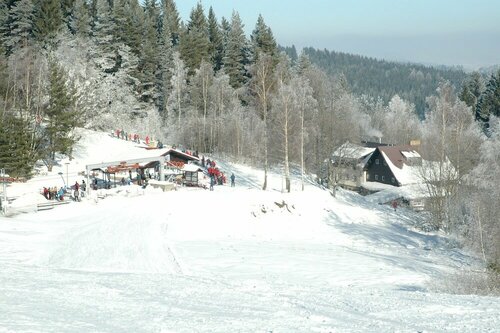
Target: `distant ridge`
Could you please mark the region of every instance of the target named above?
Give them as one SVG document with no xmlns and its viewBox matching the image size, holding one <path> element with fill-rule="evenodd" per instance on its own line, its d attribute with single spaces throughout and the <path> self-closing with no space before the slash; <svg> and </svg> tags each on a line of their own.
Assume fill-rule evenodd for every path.
<svg viewBox="0 0 500 333">
<path fill-rule="evenodd" d="M 307 47 L 302 50 L 309 58 L 312 63 L 316 65 L 330 75 L 344 74 L 352 91 L 359 95 L 367 95 L 375 98 L 380 97 L 386 103 L 396 94 L 414 104 L 420 117 L 424 118 L 426 107 L 426 97 L 435 94 L 440 81 L 448 80 L 459 90 L 463 81 L 467 75 L 465 71 L 459 67 L 433 66 L 414 63 L 382 60 L 371 57 L 335 51 L 323 50 Z M 285 47 L 281 49 L 293 60 L 297 58 L 295 47 Z"/>
</svg>

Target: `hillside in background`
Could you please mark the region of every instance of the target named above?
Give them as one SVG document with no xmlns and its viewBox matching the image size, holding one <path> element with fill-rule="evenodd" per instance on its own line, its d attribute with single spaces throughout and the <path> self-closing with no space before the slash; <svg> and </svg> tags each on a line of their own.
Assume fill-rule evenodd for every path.
<svg viewBox="0 0 500 333">
<path fill-rule="evenodd" d="M 385 104 L 396 94 L 414 104 L 419 117 L 423 119 L 426 108 L 425 99 L 435 93 L 440 81 L 449 80 L 458 90 L 467 75 L 462 69 L 442 67 L 430 67 L 418 64 L 408 63 L 401 63 L 381 60 L 364 56 L 334 51 L 320 50 L 309 47 L 302 50 L 309 57 L 310 61 L 328 74 L 336 76 L 343 73 L 353 93 L 360 95 L 367 95 L 374 98 L 381 97 Z M 292 59 L 296 58 L 294 47 L 282 48 Z"/>
</svg>

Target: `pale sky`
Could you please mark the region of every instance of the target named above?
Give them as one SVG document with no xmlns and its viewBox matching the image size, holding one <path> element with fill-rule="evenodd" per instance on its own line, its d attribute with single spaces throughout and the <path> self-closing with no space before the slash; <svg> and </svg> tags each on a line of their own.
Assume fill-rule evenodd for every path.
<svg viewBox="0 0 500 333">
<path fill-rule="evenodd" d="M 233 9 L 239 12 L 248 36 L 254 28 L 259 13 L 263 15 L 266 24 L 270 26 L 277 40 L 281 45 L 288 46 L 294 44 L 299 49 L 305 46 L 312 46 L 316 48 L 347 52 L 391 60 L 408 61 L 429 64 L 462 65 L 466 68 L 473 69 L 500 63 L 500 0 L 282 0 L 201 0 L 207 14 L 210 6 L 212 6 L 219 22 L 222 16 L 230 19 Z M 176 4 L 183 20 L 187 21 L 191 10 L 199 0 L 177 0 Z"/>
</svg>

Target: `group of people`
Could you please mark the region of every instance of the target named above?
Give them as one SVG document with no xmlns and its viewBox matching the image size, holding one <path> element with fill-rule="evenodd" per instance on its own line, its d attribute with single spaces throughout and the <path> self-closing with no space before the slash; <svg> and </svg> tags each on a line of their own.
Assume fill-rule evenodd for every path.
<svg viewBox="0 0 500 333">
<path fill-rule="evenodd" d="M 122 129 L 123 130 L 117 129 L 112 134 L 117 138 L 138 143 L 140 144 L 141 143 L 141 139 L 139 134 L 136 134 L 128 133 Z M 152 146 L 160 149 L 164 146 L 162 142 L 158 140 L 159 141 L 153 141 L 149 136 L 148 134 L 144 139 L 144 143 L 148 146 Z"/>
<path fill-rule="evenodd" d="M 42 194 L 47 200 L 51 200 L 62 201 L 64 200 L 64 194 L 68 193 L 68 189 L 65 184 L 65 186 L 61 187 L 58 190 L 57 186 L 51 187 L 43 187 Z M 86 184 L 83 179 L 81 185 L 77 182 L 71 187 L 71 191 L 72 197 L 74 201 L 80 201 L 86 190 Z"/>
<path fill-rule="evenodd" d="M 213 186 L 217 184 L 218 185 L 222 185 L 226 183 L 226 177 L 224 173 L 217 167 L 215 161 L 208 159 L 207 157 L 206 161 L 203 155 L 202 157 L 202 166 L 207 169 L 208 174 L 210 178 L 210 190 L 213 191 Z M 231 187 L 235 187 L 235 176 L 233 172 L 230 177 L 231 183 Z"/>
<path fill-rule="evenodd" d="M 57 186 L 53 186 L 55 187 L 43 187 L 42 194 L 47 200 L 55 200 L 60 201 L 64 200 L 64 195 L 66 192 L 66 188 L 61 186 L 58 190 Z"/>
</svg>

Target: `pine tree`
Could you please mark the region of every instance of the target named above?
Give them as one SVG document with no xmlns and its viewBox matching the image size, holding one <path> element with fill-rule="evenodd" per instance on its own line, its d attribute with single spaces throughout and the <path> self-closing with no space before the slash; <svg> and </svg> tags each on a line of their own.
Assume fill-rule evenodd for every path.
<svg viewBox="0 0 500 333">
<path fill-rule="evenodd" d="M 189 74 L 193 75 L 195 71 L 200 65 L 203 60 L 208 61 L 210 60 L 210 42 L 208 32 L 208 26 L 201 3 L 198 3 L 195 8 L 191 11 L 190 18 L 185 31 L 179 43 L 182 58 L 189 70 Z"/>
<path fill-rule="evenodd" d="M 6 169 L 6 173 L 13 177 L 30 177 L 35 163 L 37 159 L 37 156 L 31 145 L 31 136 L 32 134 L 28 125 L 23 119 L 10 114 L 6 114 L 2 117 L 0 117 L 0 165 Z"/>
<path fill-rule="evenodd" d="M 66 24 L 67 28 L 71 29 L 71 25 L 70 24 L 73 10 L 76 0 L 60 0 L 61 6 L 61 11 L 63 19 L 63 22 Z"/>
<path fill-rule="evenodd" d="M 164 22 L 168 25 L 168 29 L 172 35 L 171 37 L 172 45 L 177 46 L 179 42 L 180 28 L 180 21 L 179 14 L 176 7 L 174 0 L 162 0 L 162 6 L 164 18 Z"/>
<path fill-rule="evenodd" d="M 11 53 L 18 49 L 27 47 L 31 42 L 33 37 L 34 15 L 34 6 L 32 0 L 20 0 L 10 7 L 9 16 L 9 33 L 4 38 L 8 53 Z"/>
<path fill-rule="evenodd" d="M 117 71 L 120 64 L 120 60 L 117 56 L 116 51 L 117 46 L 115 42 L 114 33 L 116 31 L 109 4 L 107 0 L 97 0 L 96 7 L 96 18 L 92 33 L 98 48 L 94 60 L 98 66 L 106 73 L 113 73 Z"/>
<path fill-rule="evenodd" d="M 172 35 L 169 29 L 168 19 L 167 15 L 163 15 L 161 29 L 159 38 L 158 55 L 159 62 L 158 83 L 158 89 L 159 97 L 158 102 L 160 114 L 165 122 L 168 118 L 168 106 L 167 102 L 171 86 L 171 74 L 170 68 L 172 67 L 173 57 L 173 50 Z"/>
<path fill-rule="evenodd" d="M 301 53 L 299 57 L 296 65 L 297 71 L 300 74 L 304 74 L 305 72 L 311 68 L 312 64 L 307 54 L 303 53 Z"/>
<path fill-rule="evenodd" d="M 61 8 L 61 0 L 39 0 L 36 7 L 35 28 L 35 36 L 39 42 L 50 47 L 55 46 L 55 38 L 63 26 L 63 14 Z"/>
<path fill-rule="evenodd" d="M 6 2 L 1 2 L 0 5 L 0 52 L 2 52 L 2 55 L 6 50 L 5 39 L 8 35 L 9 31 L 8 20 L 9 16 L 8 7 Z"/>
<path fill-rule="evenodd" d="M 270 55 L 276 59 L 278 52 L 277 44 L 271 30 L 265 23 L 262 15 L 259 15 L 255 28 L 251 35 L 251 41 L 254 57 L 257 59 L 260 53 L 265 53 Z"/>
<path fill-rule="evenodd" d="M 213 65 L 213 70 L 217 71 L 221 69 L 223 64 L 224 50 L 222 33 L 217 21 L 215 14 L 211 6 L 209 10 L 208 21 L 208 31 L 210 43 L 209 53 L 210 55 L 210 59 Z"/>
<path fill-rule="evenodd" d="M 90 37 L 90 18 L 88 6 L 86 0 L 75 0 L 70 21 L 70 27 L 73 33 L 78 36 L 83 37 Z"/>
<path fill-rule="evenodd" d="M 152 101 L 156 96 L 156 90 L 155 88 L 158 63 L 157 59 L 158 51 L 157 35 L 158 27 L 159 9 L 155 6 L 155 1 L 147 1 L 145 4 L 145 8 L 143 28 L 143 37 L 139 57 L 139 65 L 137 69 L 136 76 L 139 79 L 141 83 L 138 89 L 141 101 L 148 102 Z"/>
<path fill-rule="evenodd" d="M 485 91 L 481 95 L 477 104 L 476 111 L 476 119 L 480 121 L 484 124 L 484 129 L 488 132 L 490 118 L 492 115 L 500 118 L 500 69 L 496 74 L 492 74 L 486 86 Z"/>
<path fill-rule="evenodd" d="M 293 45 L 290 47 L 286 46 L 286 47 L 279 46 L 278 49 L 279 52 L 285 52 L 285 53 L 290 59 L 293 65 L 294 64 L 296 63 L 298 59 L 298 54 L 295 45 Z"/>
<path fill-rule="evenodd" d="M 143 38 L 144 33 L 143 28 L 146 19 L 144 10 L 138 3 L 136 0 L 114 0 L 113 12 L 114 28 L 113 34 L 116 41 L 123 43 L 129 47 L 133 53 L 137 56 L 141 54 Z"/>
<path fill-rule="evenodd" d="M 79 125 L 79 116 L 74 108 L 75 100 L 75 91 L 73 87 L 69 87 L 66 83 L 67 79 L 63 69 L 54 60 L 49 60 L 49 101 L 48 106 L 45 112 L 48 120 L 45 129 L 45 144 L 44 159 L 50 171 L 55 160 L 55 153 L 70 154 L 73 146 L 77 140 L 73 133 L 74 128 Z"/>
<path fill-rule="evenodd" d="M 229 75 L 231 86 L 235 88 L 241 87 L 246 81 L 247 73 L 245 67 L 249 62 L 248 55 L 248 49 L 247 40 L 244 34 L 243 27 L 239 14 L 235 11 L 233 11 L 231 22 L 231 27 L 227 39 L 226 50 L 224 58 L 224 66 L 225 72 Z"/>
</svg>

